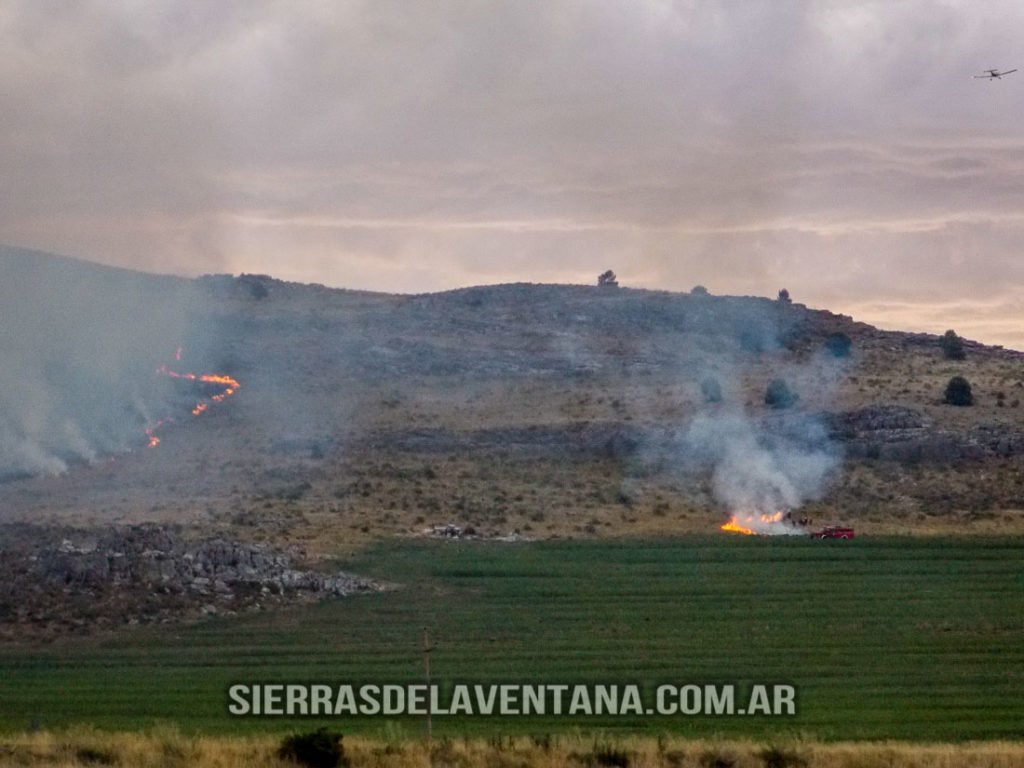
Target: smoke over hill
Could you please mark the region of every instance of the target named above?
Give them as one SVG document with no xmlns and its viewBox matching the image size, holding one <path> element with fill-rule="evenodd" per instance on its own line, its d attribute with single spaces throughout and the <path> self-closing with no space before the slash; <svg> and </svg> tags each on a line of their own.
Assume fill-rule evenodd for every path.
<svg viewBox="0 0 1024 768">
<path fill-rule="evenodd" d="M 153 371 L 171 353 L 185 332 L 191 289 L 187 281 L 149 276 L 8 248 L 0 249 L 0 305 L 3 309 L 0 342 L 0 476 L 62 472 L 70 463 L 138 445 L 145 424 L 159 417 L 171 392 L 154 380 Z"/>
<path fill-rule="evenodd" d="M 795 512 L 815 518 L 931 525 L 934 518 L 954 520 L 962 508 L 1007 525 L 1004 510 L 1021 508 L 1020 463 L 1024 458 L 1020 354 L 966 342 L 967 360 L 946 361 L 935 336 L 880 331 L 842 316 L 785 301 L 586 286 L 512 284 L 407 297 L 287 283 L 263 276 L 211 276 L 189 281 L 109 269 L 9 248 L 0 252 L 0 479 L 0 507 L 11 520 L 204 522 L 261 538 L 298 537 L 311 547 L 347 546 L 359 538 L 419 532 L 449 522 L 490 535 L 558 536 L 716 530 L 731 514 Z M 940 399 L 951 375 L 968 375 L 976 393 L 973 408 L 951 408 Z M 765 393 L 773 380 L 784 380 L 793 397 L 773 408 Z M 147 448 L 146 428 L 166 417 L 156 448 Z M 838 357 L 827 342 L 838 333 L 848 340 Z M 230 399 L 216 402 L 232 381 L 242 385 Z"/>
</svg>

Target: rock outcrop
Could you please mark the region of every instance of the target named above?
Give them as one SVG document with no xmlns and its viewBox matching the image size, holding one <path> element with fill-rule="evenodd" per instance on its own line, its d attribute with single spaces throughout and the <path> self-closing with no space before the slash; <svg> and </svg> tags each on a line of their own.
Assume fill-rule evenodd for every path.
<svg viewBox="0 0 1024 768">
<path fill-rule="evenodd" d="M 83 630 L 126 623 L 166 622 L 195 616 L 263 609 L 269 605 L 381 590 L 381 584 L 346 572 L 328 572 L 298 567 L 289 555 L 260 546 L 220 537 L 189 541 L 167 526 L 143 525 L 94 531 L 5 525 L 0 546 L 0 630 L 18 625 L 44 627 L 56 631 L 69 627 Z"/>
</svg>

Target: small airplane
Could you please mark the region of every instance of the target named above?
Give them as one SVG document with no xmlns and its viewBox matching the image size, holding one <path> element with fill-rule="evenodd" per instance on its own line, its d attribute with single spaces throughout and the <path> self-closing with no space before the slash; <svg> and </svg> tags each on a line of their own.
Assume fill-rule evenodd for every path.
<svg viewBox="0 0 1024 768">
<path fill-rule="evenodd" d="M 1018 71 L 1017 69 L 1013 69 L 1001 72 L 996 69 L 985 70 L 986 74 L 973 76 L 976 79 L 990 79 L 988 80 L 1000 79 L 1005 75 Z"/>
</svg>

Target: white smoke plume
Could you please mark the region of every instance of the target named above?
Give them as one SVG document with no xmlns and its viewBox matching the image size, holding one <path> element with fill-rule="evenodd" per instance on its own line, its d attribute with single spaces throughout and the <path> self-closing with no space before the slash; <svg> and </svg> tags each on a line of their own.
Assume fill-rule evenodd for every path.
<svg viewBox="0 0 1024 768">
<path fill-rule="evenodd" d="M 165 407 L 168 390 L 153 376 L 157 365 L 171 355 L 186 329 L 189 285 L 187 281 L 110 269 L 36 252 L 0 246 L 0 481 L 26 475 L 63 473 L 71 463 L 92 462 L 100 455 L 144 444 L 143 426 Z"/>
<path fill-rule="evenodd" d="M 755 420 L 743 413 L 736 411 L 715 416 L 700 414 L 690 424 L 683 439 L 687 452 L 702 467 L 711 469 L 712 490 L 717 501 L 725 505 L 741 526 L 763 534 L 803 533 L 801 529 L 789 523 L 785 515 L 807 502 L 820 498 L 827 489 L 829 477 L 839 464 L 839 456 L 822 426 L 810 417 L 794 414 L 785 421 L 775 420 L 769 425 Z"/>
</svg>

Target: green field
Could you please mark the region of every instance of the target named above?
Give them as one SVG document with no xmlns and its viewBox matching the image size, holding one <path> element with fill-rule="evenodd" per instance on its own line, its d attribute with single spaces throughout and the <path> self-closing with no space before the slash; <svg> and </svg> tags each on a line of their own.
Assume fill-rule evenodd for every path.
<svg viewBox="0 0 1024 768">
<path fill-rule="evenodd" d="M 790 718 L 716 717 L 437 719 L 434 731 L 453 734 L 538 733 L 595 727 L 690 736 L 805 736 L 826 739 L 952 740 L 1022 738 L 1024 725 L 1024 539 L 861 539 L 845 542 L 715 536 L 659 541 L 557 541 L 541 543 L 407 542 L 378 546 L 343 566 L 405 585 L 399 590 L 270 613 L 211 620 L 193 626 L 136 629 L 104 641 L 80 641 L 49 649 L 0 651 L 0 727 L 9 730 L 87 722 L 106 728 L 128 729 L 171 720 L 187 730 L 226 732 L 292 728 L 294 721 L 228 717 L 226 689 L 231 682 L 421 682 L 421 632 L 427 626 L 437 647 L 432 656 L 434 679 L 441 682 L 506 682 L 701 683 L 790 683 L 797 688 L 798 714 Z M 334 723 L 347 732 L 417 735 L 421 720 L 366 718 Z"/>
</svg>

